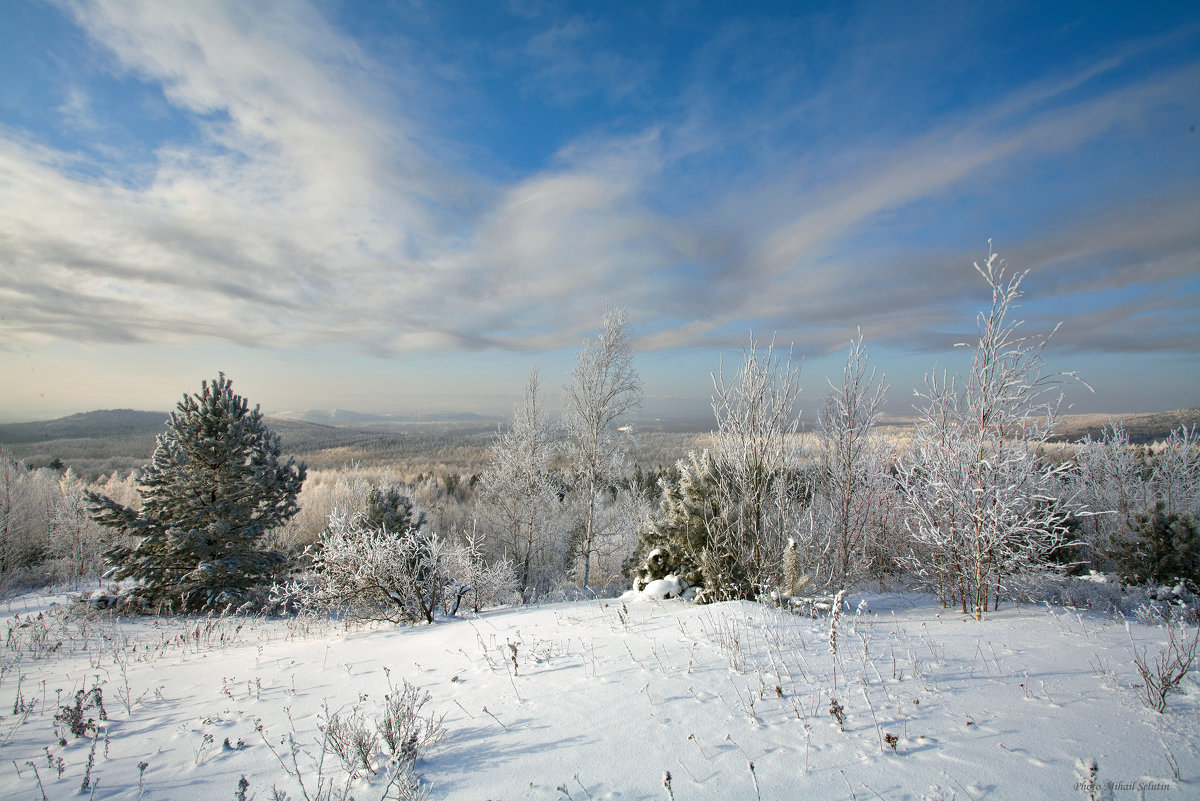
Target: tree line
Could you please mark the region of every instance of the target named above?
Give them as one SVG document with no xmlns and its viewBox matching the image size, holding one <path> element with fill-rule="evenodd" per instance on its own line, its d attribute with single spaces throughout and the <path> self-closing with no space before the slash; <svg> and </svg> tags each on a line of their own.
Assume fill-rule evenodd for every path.
<svg viewBox="0 0 1200 801">
<path fill-rule="evenodd" d="M 1103 571 L 1132 583 L 1173 582 L 1195 591 L 1200 577 L 1200 451 L 1193 431 L 1182 427 L 1154 448 L 1132 446 L 1120 426 L 1081 442 L 1066 459 L 1047 447 L 1059 419 L 1064 386 L 1076 376 L 1046 371 L 1043 354 L 1051 336 L 1027 336 L 1014 316 L 1024 280 L 992 252 L 976 269 L 991 293 L 964 375 L 929 374 L 918 394 L 918 419 L 907 443 L 880 435 L 878 423 L 890 386 L 873 366 L 861 335 L 851 342 L 841 380 L 831 383 L 812 434 L 799 435 L 800 362 L 774 342 L 749 341 L 736 368 L 714 374 L 714 428 L 707 447 L 661 469 L 632 466 L 629 415 L 640 403 L 641 382 L 633 365 L 632 331 L 623 311 L 608 311 L 597 336 L 582 346 L 558 416 L 547 413 L 536 366 L 508 426 L 496 435 L 486 469 L 473 476 L 401 478 L 382 468 L 324 471 L 302 492 L 308 469 L 281 454 L 279 441 L 223 374 L 180 402 L 147 465 L 136 477 L 89 488 L 68 472 L 31 471 L 7 455 L 0 471 L 0 580 L 110 576 L 110 585 L 93 598 L 139 610 L 313 604 L 394 619 L 431 620 L 435 609 L 543 598 L 557 591 L 598 592 L 670 579 L 675 591 L 699 601 L 796 597 L 885 581 L 928 590 L 976 618 L 1048 575 Z"/>
</svg>

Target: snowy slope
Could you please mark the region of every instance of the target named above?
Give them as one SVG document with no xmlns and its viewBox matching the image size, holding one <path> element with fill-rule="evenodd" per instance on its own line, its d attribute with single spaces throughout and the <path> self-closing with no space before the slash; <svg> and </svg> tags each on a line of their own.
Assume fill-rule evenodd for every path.
<svg viewBox="0 0 1200 801">
<path fill-rule="evenodd" d="M 500 610 L 425 627 L 361 629 L 311 621 L 65 621 L 38 595 L 9 603 L 0 700 L 0 797 L 19 799 L 50 798 L 232 799 L 243 775 L 249 783 L 245 798 L 270 799 L 273 787 L 296 799 L 315 796 L 318 778 L 339 797 L 347 774 L 332 754 L 319 765 L 322 720 L 357 709 L 373 721 L 390 687 L 407 680 L 432 694 L 424 711 L 444 713 L 447 736 L 416 763 L 433 799 L 669 799 L 663 775 L 670 772 L 673 799 L 911 798 L 1078 798 L 1076 760 L 1097 760 L 1100 782 L 1120 782 L 1115 798 L 1193 798 L 1200 795 L 1200 687 L 1193 672 L 1160 716 L 1136 700 L 1131 638 L 1153 655 L 1165 639 L 1165 629 L 1060 609 L 1009 607 L 978 623 L 917 596 L 877 596 L 839 620 L 837 657 L 830 653 L 828 619 L 810 620 L 745 602 L 700 607 L 677 601 L 629 603 L 610 600 Z M 64 747 L 56 739 L 54 713 L 76 693 L 100 684 L 108 720 Z M 378 777 L 361 776 L 347 786 L 356 799 L 380 798 L 387 784 L 385 758 Z M 831 698 L 844 708 L 844 732 L 830 713 Z M 80 790 L 94 742 L 89 790 Z"/>
</svg>

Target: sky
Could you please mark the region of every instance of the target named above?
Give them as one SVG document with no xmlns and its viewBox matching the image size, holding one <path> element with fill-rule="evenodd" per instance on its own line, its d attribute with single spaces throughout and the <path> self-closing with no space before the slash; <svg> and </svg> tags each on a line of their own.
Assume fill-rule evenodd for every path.
<svg viewBox="0 0 1200 801">
<path fill-rule="evenodd" d="M 930 370 L 960 371 L 990 291 L 972 266 L 994 248 L 1023 279 L 1022 332 L 1042 336 L 1061 323 L 1045 352 L 1048 370 L 1076 371 L 1095 391 L 1073 383 L 1066 398 L 1076 412 L 1153 411 L 1200 405 L 1200 10 L 1196 3 L 642 2 L 317 2 L 0 0 L 0 420 L 42 419 L 98 408 L 166 409 L 220 371 L 265 412 L 338 407 L 364 412 L 461 411 L 507 414 L 536 364 L 552 401 L 609 306 L 628 310 L 649 417 L 708 415 L 714 372 L 731 372 L 751 336 L 803 358 L 804 405 L 817 408 L 859 331 L 890 385 L 889 410 L 911 414 L 914 390 Z"/>
</svg>

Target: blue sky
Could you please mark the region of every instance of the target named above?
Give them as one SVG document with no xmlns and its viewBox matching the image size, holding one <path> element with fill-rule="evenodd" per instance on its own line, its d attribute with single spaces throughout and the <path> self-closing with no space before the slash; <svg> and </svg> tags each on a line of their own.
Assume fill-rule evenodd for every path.
<svg viewBox="0 0 1200 801">
<path fill-rule="evenodd" d="M 265 410 L 341 407 L 363 411 L 458 410 L 506 413 L 535 362 L 552 392 L 568 377 L 575 351 L 611 304 L 629 309 L 651 414 L 704 415 L 719 360 L 735 361 L 751 330 L 803 353 L 806 404 L 817 406 L 858 328 L 892 384 L 892 411 L 904 414 L 925 371 L 965 364 L 961 349 L 990 295 L 970 264 L 987 256 L 989 236 L 1012 269 L 1029 270 L 1022 316 L 1031 334 L 1063 324 L 1047 353 L 1052 370 L 1077 370 L 1097 392 L 1070 391 L 1076 411 L 1144 411 L 1200 404 L 1200 9 L 1193 3 L 819 3 L 279 2 L 0 2 L 0 419 L 31 419 L 102 407 L 166 408 L 220 369 Z"/>
</svg>

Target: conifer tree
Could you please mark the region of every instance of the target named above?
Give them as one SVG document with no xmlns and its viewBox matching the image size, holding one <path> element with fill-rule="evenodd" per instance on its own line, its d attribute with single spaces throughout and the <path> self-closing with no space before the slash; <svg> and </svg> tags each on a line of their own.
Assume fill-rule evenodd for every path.
<svg viewBox="0 0 1200 801">
<path fill-rule="evenodd" d="M 268 531 L 288 521 L 298 510 L 297 500 L 307 469 L 290 458 L 282 464 L 280 439 L 265 426 L 259 407 L 249 410 L 247 400 L 233 392 L 231 383 L 222 372 L 214 382 L 203 381 L 201 393 L 185 396 L 170 415 L 150 463 L 144 468 L 138 487 L 144 503 L 136 511 L 97 493 L 87 492 L 90 509 L 96 521 L 128 535 L 133 543 L 115 547 L 106 553 L 110 578 L 137 582 L 123 599 L 146 611 L 165 608 L 188 611 L 227 607 L 241 601 L 249 589 L 272 578 L 285 560 L 283 553 L 262 549 L 261 540 Z"/>
<path fill-rule="evenodd" d="M 679 577 L 689 587 L 698 588 L 697 600 L 702 602 L 753 597 L 753 589 L 738 555 L 729 549 L 731 517 L 723 505 L 720 484 L 720 472 L 709 453 L 691 453 L 687 462 L 681 460 L 678 465 L 680 476 L 678 483 L 663 480 L 659 513 L 647 519 L 639 533 L 639 544 L 633 556 L 626 562 L 625 573 L 634 579 L 634 589 L 641 591 L 652 581 L 671 575 Z"/>
</svg>

